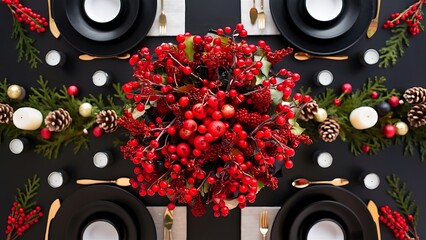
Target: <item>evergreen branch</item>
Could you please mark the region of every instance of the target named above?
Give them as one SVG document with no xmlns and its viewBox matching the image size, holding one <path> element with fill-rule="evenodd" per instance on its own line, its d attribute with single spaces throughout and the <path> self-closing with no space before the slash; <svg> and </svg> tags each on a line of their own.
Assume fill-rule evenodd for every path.
<svg viewBox="0 0 426 240">
<path fill-rule="evenodd" d="M 7 94 L 7 90 L 9 86 L 9 84 L 7 82 L 7 78 L 6 78 L 1 82 L 0 83 L 0 101 L 1 103 L 5 103 L 9 102 L 10 98 L 8 98 Z"/>
<path fill-rule="evenodd" d="M 41 53 L 40 52 L 34 45 L 35 40 L 31 38 L 28 36 L 28 32 L 21 24 L 16 18 L 13 18 L 13 25 L 12 38 L 17 40 L 18 41 L 16 47 L 18 54 L 18 62 L 21 62 L 23 58 L 24 59 L 29 63 L 31 68 L 37 68 L 38 64 L 42 62 L 40 58 L 37 56 Z"/>
<path fill-rule="evenodd" d="M 387 191 L 388 195 L 390 195 L 395 201 L 398 207 L 407 218 L 408 214 L 413 216 L 413 227 L 415 227 L 417 223 L 418 212 L 419 210 L 418 206 L 415 205 L 415 201 L 411 199 L 412 197 L 412 193 L 407 191 L 406 183 L 405 182 L 401 182 L 400 178 L 398 177 L 394 174 L 391 175 L 386 177 L 388 184 L 391 189 Z"/>
<path fill-rule="evenodd" d="M 394 35 L 389 38 L 385 43 L 385 47 L 379 49 L 380 56 L 381 62 L 379 63 L 379 67 L 387 68 L 390 64 L 395 65 L 398 57 L 402 57 L 404 53 L 404 47 L 409 47 L 409 40 L 406 32 L 408 28 L 407 24 L 398 25 L 393 29 L 391 31 Z"/>
<path fill-rule="evenodd" d="M 31 208 L 36 205 L 36 201 L 31 201 L 37 194 L 38 189 L 40 185 L 40 179 L 36 174 L 32 179 L 28 179 L 28 181 L 24 188 L 24 190 L 22 190 L 18 188 L 17 191 L 17 195 L 14 199 L 20 204 L 23 209 L 30 210 L 30 207 Z"/>
</svg>

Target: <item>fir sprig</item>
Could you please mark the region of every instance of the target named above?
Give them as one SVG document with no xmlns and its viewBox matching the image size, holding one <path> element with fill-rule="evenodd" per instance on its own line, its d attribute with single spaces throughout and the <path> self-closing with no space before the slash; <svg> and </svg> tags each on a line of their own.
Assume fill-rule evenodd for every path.
<svg viewBox="0 0 426 240">
<path fill-rule="evenodd" d="M 395 65 L 397 61 L 398 57 L 402 57 L 404 54 L 404 48 L 410 46 L 408 37 L 407 32 L 408 27 L 405 23 L 400 25 L 398 25 L 390 31 L 394 34 L 385 42 L 385 47 L 379 49 L 380 56 L 381 62 L 379 63 L 379 67 L 388 68 L 390 64 Z"/>
<path fill-rule="evenodd" d="M 390 190 L 387 190 L 387 192 L 395 201 L 398 207 L 406 217 L 412 214 L 413 218 L 413 227 L 416 226 L 419 214 L 419 208 L 412 199 L 412 192 L 408 192 L 406 185 L 406 183 L 401 181 L 399 177 L 394 174 L 386 177 L 387 183 L 389 184 Z"/>
<path fill-rule="evenodd" d="M 16 51 L 17 49 L 18 57 L 18 62 L 20 62 L 24 59 L 29 63 L 31 68 L 37 68 L 38 64 L 42 62 L 38 55 L 39 55 L 40 52 L 34 45 L 35 40 L 31 38 L 28 36 L 28 32 L 21 24 L 17 19 L 13 18 L 13 29 L 11 37 L 17 40 Z"/>
<path fill-rule="evenodd" d="M 18 188 L 17 191 L 17 195 L 15 196 L 15 200 L 20 204 L 22 208 L 28 210 L 33 207 L 38 203 L 32 199 L 38 194 L 38 190 L 40 186 L 40 178 L 36 175 L 33 176 L 35 177 L 28 179 L 28 180 L 24 187 L 24 191 Z"/>
</svg>

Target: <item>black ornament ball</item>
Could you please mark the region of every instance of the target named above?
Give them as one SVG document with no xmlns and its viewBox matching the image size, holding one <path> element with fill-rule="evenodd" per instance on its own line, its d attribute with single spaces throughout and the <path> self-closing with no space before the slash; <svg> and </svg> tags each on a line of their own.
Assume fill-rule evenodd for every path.
<svg viewBox="0 0 426 240">
<path fill-rule="evenodd" d="M 376 106 L 376 110 L 378 114 L 382 116 L 387 114 L 391 111 L 391 107 L 389 103 L 387 102 L 382 102 L 380 103 Z"/>
</svg>

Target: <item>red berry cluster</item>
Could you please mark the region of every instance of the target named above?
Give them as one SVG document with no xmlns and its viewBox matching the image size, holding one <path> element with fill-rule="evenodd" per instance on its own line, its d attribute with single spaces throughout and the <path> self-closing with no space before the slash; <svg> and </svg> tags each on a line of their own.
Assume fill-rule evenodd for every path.
<svg viewBox="0 0 426 240">
<path fill-rule="evenodd" d="M 402 240 L 409 240 L 413 239 L 417 240 L 420 239 L 417 235 L 414 229 L 414 233 L 413 230 L 412 232 L 406 220 L 398 211 L 394 211 L 387 205 L 380 208 L 380 215 L 379 220 L 384 223 L 387 227 L 393 231 L 395 238 Z M 407 220 L 412 223 L 414 219 L 412 215 L 408 215 Z"/>
<path fill-rule="evenodd" d="M 32 31 L 41 32 L 45 32 L 45 27 L 47 27 L 48 23 L 45 17 L 43 17 L 39 14 L 33 12 L 31 8 L 23 6 L 19 1 L 20 0 L 3 0 L 1 1 L 7 5 L 14 16 L 19 22 L 23 22 L 29 25 L 30 30 Z"/>
<path fill-rule="evenodd" d="M 300 78 L 299 74 L 283 69 L 274 74 L 270 70 L 271 65 L 291 53 L 291 48 L 274 51 L 262 40 L 256 44 L 249 44 L 243 38 L 248 35 L 242 24 L 237 24 L 234 31 L 229 26 L 204 36 L 185 34 L 176 36 L 177 44 L 163 44 L 155 48 L 152 54 L 148 48 L 142 48 L 130 58 L 129 62 L 134 68 L 134 80 L 123 85 L 123 90 L 128 98 L 134 102 L 131 108 L 127 109 L 118 123 L 130 132 L 131 137 L 121 149 L 126 159 L 130 159 L 135 165 L 134 172 L 136 176 L 131 182 L 132 186 L 139 189 L 140 196 L 166 196 L 172 201 L 168 208 L 174 208 L 175 203 L 188 204 L 197 216 L 205 213 L 205 204 L 212 203 L 215 216 L 226 216 L 230 212 L 225 200 L 237 199 L 241 208 L 255 201 L 259 184 L 276 189 L 279 182 L 274 175 L 277 161 L 283 161 L 287 169 L 293 166 L 292 157 L 300 143 L 312 143 L 307 136 L 294 134 L 289 120 L 295 117 L 295 109 L 312 99 L 308 96 L 301 96 L 293 101 L 292 89 Z M 286 102 L 273 103 L 272 93 L 276 94 Z M 237 38 L 242 40 L 236 43 Z"/>
<path fill-rule="evenodd" d="M 6 230 L 5 232 L 7 236 L 7 240 L 11 240 L 15 239 L 20 236 L 29 228 L 34 224 L 38 222 L 43 215 L 40 206 L 36 206 L 33 210 L 27 211 L 23 208 L 21 206 L 18 202 L 14 201 L 12 205 L 11 212 L 8 217 L 7 222 Z"/>
<path fill-rule="evenodd" d="M 423 20 L 423 18 L 422 5 L 426 3 L 426 0 L 418 0 L 418 1 L 411 5 L 406 9 L 402 12 L 398 12 L 391 14 L 391 15 L 390 19 L 385 22 L 384 27 L 385 28 L 392 28 L 404 22 L 406 23 L 408 27 L 408 31 L 413 35 L 417 35 L 422 29 L 422 25 L 421 20 Z"/>
</svg>

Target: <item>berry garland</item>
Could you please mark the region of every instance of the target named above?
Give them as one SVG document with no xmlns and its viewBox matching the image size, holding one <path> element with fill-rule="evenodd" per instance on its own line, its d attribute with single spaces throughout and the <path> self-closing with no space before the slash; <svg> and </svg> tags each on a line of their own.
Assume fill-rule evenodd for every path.
<svg viewBox="0 0 426 240">
<path fill-rule="evenodd" d="M 424 27 L 421 21 L 423 18 L 423 13 L 422 9 L 423 5 L 426 1 L 424 0 L 416 0 L 418 1 L 411 5 L 402 12 L 393 13 L 390 17 L 390 19 L 385 22 L 383 26 L 386 29 L 390 29 L 393 34 L 391 38 L 386 41 L 386 46 L 379 50 L 381 62 L 379 63 L 379 67 L 387 68 L 390 64 L 395 65 L 398 57 L 402 57 L 404 53 L 404 48 L 409 46 L 409 35 L 414 36 L 420 33 L 420 31 L 424 30 Z"/>
<path fill-rule="evenodd" d="M 18 188 L 17 192 L 17 196 L 15 196 L 15 200 L 12 205 L 11 212 L 8 216 L 6 230 L 5 229 L 6 236 L 6 240 L 13 240 L 17 239 L 27 230 L 34 224 L 39 222 L 39 220 L 43 215 L 40 205 L 39 207 L 36 202 L 32 200 L 37 194 L 38 189 L 40 185 L 40 179 L 36 174 L 32 179 L 28 179 L 28 183 L 25 185 L 24 190 Z"/>
<path fill-rule="evenodd" d="M 123 90 L 133 102 L 119 122 L 131 135 L 126 145 L 120 147 L 125 157 L 135 164 L 134 172 L 136 176 L 131 181 L 132 187 L 138 188 L 140 196 L 167 196 L 170 201 L 169 208 L 173 209 L 177 202 L 191 206 L 193 215 L 200 216 L 206 212 L 205 205 L 212 203 L 215 217 L 228 216 L 229 208 L 225 201 L 230 199 L 237 200 L 241 209 L 255 201 L 257 191 L 264 185 L 273 189 L 278 188 L 278 180 L 274 175 L 284 165 L 287 169 L 293 166 L 292 159 L 300 143 L 310 144 L 311 140 L 301 133 L 294 118 L 296 110 L 311 100 L 310 96 L 300 96 L 296 99 L 291 98 L 292 89 L 300 78 L 299 74 L 283 69 L 274 74 L 271 67 L 292 52 L 291 48 L 273 51 L 262 39 L 256 45 L 247 43 L 243 38 L 248 35 L 242 24 L 237 24 L 234 31 L 229 27 L 214 31 L 204 36 L 186 34 L 176 36 L 177 44 L 163 44 L 155 48 L 152 54 L 148 48 L 141 48 L 129 61 L 134 69 L 134 80 L 123 85 Z"/>
<path fill-rule="evenodd" d="M 376 77 L 368 80 L 360 90 L 352 91 L 350 84 L 343 84 L 342 89 L 340 94 L 336 93 L 334 89 L 328 88 L 321 94 L 313 97 L 318 107 L 315 113 L 315 118 L 300 123 L 301 127 L 305 128 L 305 133 L 314 139 L 320 138 L 327 142 L 332 142 L 339 136 L 343 142 L 348 142 L 350 150 L 353 154 L 357 156 L 364 152 L 370 154 L 374 154 L 383 149 L 393 144 L 404 144 L 404 153 L 408 153 L 413 154 L 415 149 L 418 149 L 422 162 L 426 156 L 426 143 L 422 140 L 426 139 L 426 128 L 425 124 L 414 126 L 410 121 L 410 115 L 411 109 L 422 104 L 411 104 L 406 100 L 419 94 L 424 96 L 423 88 L 412 88 L 415 90 L 422 89 L 408 95 L 404 94 L 405 101 L 401 101 L 399 98 L 402 94 L 395 91 L 396 89 L 388 90 L 384 84 L 386 79 L 383 77 Z M 349 116 L 353 110 L 363 106 L 369 106 L 375 108 L 379 116 L 377 124 L 370 128 L 363 130 L 359 130 L 354 128 L 349 120 Z M 426 112 L 420 112 L 416 118 L 424 119 Z M 309 93 L 310 90 L 302 90 L 302 92 Z M 421 99 L 426 102 L 423 97 Z"/>
<path fill-rule="evenodd" d="M 123 110 L 122 105 L 127 101 L 123 93 L 119 84 L 112 85 L 116 91 L 115 96 L 96 96 L 90 95 L 81 99 L 75 97 L 78 91 L 76 86 L 72 86 L 68 87 L 64 86 L 60 89 L 53 88 L 48 86 L 48 82 L 41 75 L 38 81 L 39 87 L 31 87 L 31 94 L 20 102 L 9 98 L 7 94 L 7 90 L 10 85 L 6 79 L 0 83 L 0 88 L 2 91 L 0 94 L 0 114 L 2 109 L 9 110 L 8 114 L 13 115 L 13 111 L 21 107 L 31 107 L 40 111 L 45 118 L 46 127 L 37 130 L 31 131 L 22 130 L 15 127 L 12 121 L 0 121 L 0 140 L 3 135 L 9 138 L 14 138 L 20 136 L 27 136 L 36 142 L 34 149 L 35 152 L 42 155 L 47 158 L 57 158 L 61 147 L 74 143 L 74 154 L 83 149 L 88 149 L 89 145 L 88 129 L 93 128 L 92 132 L 94 136 L 99 137 L 105 132 L 111 132 L 117 128 L 111 128 L 110 124 L 115 124 L 118 117 L 114 118 L 118 114 L 122 114 Z M 52 118 L 61 118 L 62 116 L 70 120 L 69 125 L 63 126 L 59 130 L 55 128 L 49 128 Z M 115 121 L 107 125 L 105 123 L 105 114 L 109 114 L 110 119 Z M 1 108 L 6 105 L 10 106 L 6 108 Z M 120 106 L 116 104 L 120 102 Z"/>
<path fill-rule="evenodd" d="M 46 31 L 45 27 L 49 26 L 45 17 L 43 17 L 39 14 L 33 12 L 32 9 L 24 6 L 17 0 L 2 0 L 3 4 L 4 2 L 10 10 L 12 15 L 14 16 L 13 21 L 13 25 L 12 38 L 18 40 L 16 47 L 18 54 L 18 62 L 21 62 L 23 58 L 29 63 L 31 68 L 37 68 L 38 64 L 42 62 L 38 55 L 39 55 L 40 51 L 34 46 L 34 39 L 30 38 L 27 31 L 22 24 L 23 23 L 28 25 L 30 30 L 35 32 L 42 33 Z"/>
<path fill-rule="evenodd" d="M 380 207 L 380 215 L 379 220 L 386 225 L 389 229 L 393 231 L 395 238 L 402 240 L 420 240 L 420 236 L 418 234 L 416 230 L 416 226 L 418 221 L 419 212 L 419 208 L 415 204 L 415 203 L 412 199 L 412 193 L 407 191 L 406 184 L 401 182 L 400 178 L 395 175 L 391 175 L 386 177 L 386 179 L 391 189 L 386 192 L 395 200 L 395 201 L 401 213 L 395 210 L 392 210 L 388 205 Z"/>
</svg>

